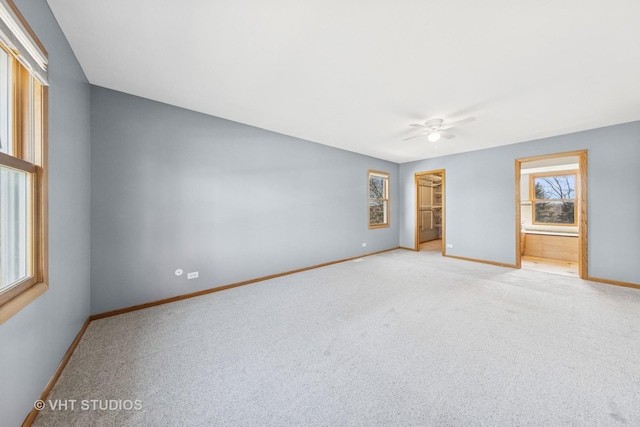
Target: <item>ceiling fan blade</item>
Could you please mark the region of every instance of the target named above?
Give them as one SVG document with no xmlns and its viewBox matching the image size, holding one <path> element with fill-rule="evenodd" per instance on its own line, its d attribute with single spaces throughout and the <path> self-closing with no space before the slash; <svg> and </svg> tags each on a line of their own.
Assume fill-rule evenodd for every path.
<svg viewBox="0 0 640 427">
<path fill-rule="evenodd" d="M 476 120 L 475 117 L 468 117 L 468 118 L 449 123 L 444 124 L 442 128 L 443 129 L 449 129 L 453 127 L 463 125 L 469 123 L 470 123 Z"/>
<path fill-rule="evenodd" d="M 425 127 L 434 128 L 438 128 L 442 126 L 443 124 L 443 120 L 441 119 L 430 119 L 425 122 Z"/>
<path fill-rule="evenodd" d="M 439 131 L 440 135 L 444 138 L 447 139 L 451 139 L 455 137 L 455 135 L 449 132 L 445 131 Z"/>
<path fill-rule="evenodd" d="M 427 134 L 431 132 L 429 131 L 421 133 L 420 134 L 403 139 L 403 141 L 405 141 L 422 136 Z"/>
<path fill-rule="evenodd" d="M 408 126 L 422 128 L 426 128 L 426 126 L 422 124 L 411 124 Z"/>
</svg>

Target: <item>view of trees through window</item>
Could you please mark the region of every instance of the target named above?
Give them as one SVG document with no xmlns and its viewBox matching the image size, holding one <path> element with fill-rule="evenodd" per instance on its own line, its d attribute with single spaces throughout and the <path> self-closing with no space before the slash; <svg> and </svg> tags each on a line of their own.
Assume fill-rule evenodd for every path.
<svg viewBox="0 0 640 427">
<path fill-rule="evenodd" d="M 534 195 L 533 205 L 534 209 L 534 223 L 571 225 L 576 224 L 575 206 L 576 196 L 575 190 L 576 176 L 575 172 L 570 174 L 560 174 L 548 176 L 540 176 L 532 175 Z"/>
<path fill-rule="evenodd" d="M 369 171 L 369 223 L 370 227 L 383 226 L 388 226 L 388 181 L 389 177 L 388 174 Z"/>
</svg>

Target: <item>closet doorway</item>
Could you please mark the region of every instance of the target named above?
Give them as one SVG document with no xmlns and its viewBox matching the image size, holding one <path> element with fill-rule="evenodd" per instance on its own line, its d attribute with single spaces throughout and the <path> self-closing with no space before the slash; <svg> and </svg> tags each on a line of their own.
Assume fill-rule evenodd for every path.
<svg viewBox="0 0 640 427">
<path fill-rule="evenodd" d="M 416 194 L 416 216 L 415 251 L 427 251 L 445 253 L 445 226 L 445 170 L 435 170 L 415 174 Z"/>
<path fill-rule="evenodd" d="M 516 267 L 572 276 L 578 276 L 584 279 L 588 277 L 587 249 L 587 150 L 576 151 L 526 158 L 516 160 Z"/>
</svg>

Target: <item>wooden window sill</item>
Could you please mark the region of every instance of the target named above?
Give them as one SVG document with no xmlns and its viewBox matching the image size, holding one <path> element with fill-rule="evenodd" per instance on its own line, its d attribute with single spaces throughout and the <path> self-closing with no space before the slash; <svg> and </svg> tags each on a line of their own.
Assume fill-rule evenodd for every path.
<svg viewBox="0 0 640 427">
<path fill-rule="evenodd" d="M 48 290 L 48 285 L 45 283 L 38 283 L 20 294 L 0 307 L 0 324 L 3 323 L 41 295 Z"/>
</svg>

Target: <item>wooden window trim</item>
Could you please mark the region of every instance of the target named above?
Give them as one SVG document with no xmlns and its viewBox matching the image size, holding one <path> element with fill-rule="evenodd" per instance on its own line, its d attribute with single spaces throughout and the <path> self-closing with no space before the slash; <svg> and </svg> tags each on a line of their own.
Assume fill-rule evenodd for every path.
<svg viewBox="0 0 640 427">
<path fill-rule="evenodd" d="M 578 220 L 579 212 L 577 204 L 579 199 L 579 176 L 578 171 L 569 171 L 565 170 L 563 171 L 558 171 L 534 173 L 529 175 L 529 198 L 531 202 L 532 218 L 532 224 L 536 225 L 555 226 L 578 226 Z M 575 187 L 574 190 L 574 197 L 569 199 L 535 199 L 535 178 L 542 178 L 552 176 L 570 176 L 574 176 Z M 561 202 L 565 201 L 574 201 L 574 223 L 554 223 L 540 222 L 536 221 L 535 208 L 537 202 Z"/>
<path fill-rule="evenodd" d="M 368 170 L 367 179 L 367 193 L 368 197 L 367 210 L 368 225 L 369 229 L 373 229 L 386 228 L 390 227 L 390 196 L 389 192 L 390 174 L 387 172 L 375 170 Z M 385 202 L 386 211 L 385 214 L 386 218 L 386 222 L 382 224 L 371 224 L 370 207 L 371 198 L 370 195 L 370 180 L 372 175 L 382 176 L 386 178 L 385 183 L 385 194 L 386 198 L 380 199 L 374 199 Z"/>
<path fill-rule="evenodd" d="M 34 32 L 28 23 L 22 15 L 15 4 L 13 0 L 6 0 L 7 5 L 11 8 L 20 22 L 28 33 L 32 40 L 38 47 L 48 59 L 48 53 L 46 49 Z"/>
<path fill-rule="evenodd" d="M 29 207 L 31 211 L 29 231 L 27 238 L 30 243 L 30 250 L 27 261 L 30 275 L 12 286 L 0 292 L 0 325 L 33 301 L 48 289 L 48 115 L 48 86 L 36 81 L 27 70 L 15 57 L 15 52 L 0 44 L 2 48 L 14 57 L 12 63 L 13 81 L 12 85 L 13 101 L 12 109 L 13 119 L 12 156 L 0 152 L 0 165 L 29 174 Z M 11 0 L 6 0 L 31 37 L 33 42 L 48 56 L 44 48 Z M 35 152 L 25 139 L 34 139 Z M 26 120 L 33 111 L 34 117 L 30 120 Z"/>
</svg>

